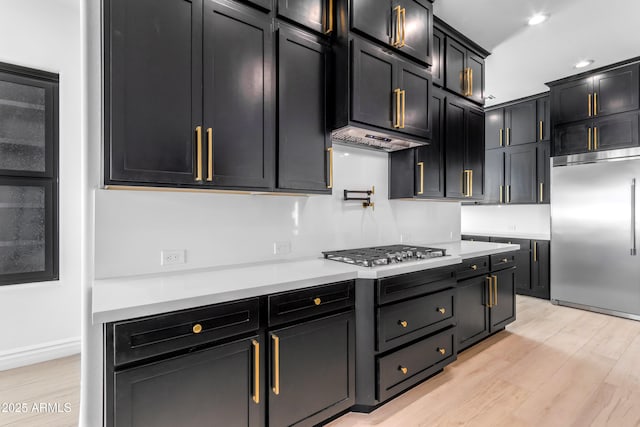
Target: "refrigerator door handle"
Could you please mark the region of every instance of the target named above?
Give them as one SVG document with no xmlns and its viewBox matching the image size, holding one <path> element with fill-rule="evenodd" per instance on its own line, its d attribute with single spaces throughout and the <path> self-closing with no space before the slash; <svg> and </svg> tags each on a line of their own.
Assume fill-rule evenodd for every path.
<svg viewBox="0 0 640 427">
<path fill-rule="evenodd" d="M 636 239 L 636 180 L 634 177 L 631 184 L 631 243 L 630 256 L 637 256 Z"/>
</svg>

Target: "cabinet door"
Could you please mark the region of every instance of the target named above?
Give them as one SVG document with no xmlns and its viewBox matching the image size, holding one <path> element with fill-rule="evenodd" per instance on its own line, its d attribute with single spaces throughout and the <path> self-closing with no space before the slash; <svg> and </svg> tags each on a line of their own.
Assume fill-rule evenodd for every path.
<svg viewBox="0 0 640 427">
<path fill-rule="evenodd" d="M 432 46 L 432 65 L 431 69 L 433 84 L 439 87 L 443 87 L 445 83 L 445 70 L 444 66 L 445 44 L 445 34 L 435 28 L 433 29 Z"/>
<path fill-rule="evenodd" d="M 549 95 L 543 98 L 536 99 L 537 111 L 538 141 L 549 141 L 550 139 L 551 120 L 550 119 L 550 100 Z"/>
<path fill-rule="evenodd" d="M 395 23 L 396 15 L 392 13 L 390 0 L 380 0 L 372 2 L 368 0 L 351 0 L 351 21 L 352 29 L 359 31 L 383 43 L 388 44 L 393 43 L 392 26 L 391 18 L 392 14 L 394 18 L 393 28 L 395 29 Z"/>
<path fill-rule="evenodd" d="M 538 139 L 538 128 L 536 124 L 537 112 L 537 105 L 535 100 L 520 103 L 510 106 L 505 109 L 506 133 L 506 145 L 512 146 L 536 142 Z"/>
<path fill-rule="evenodd" d="M 290 426 L 302 422 L 306 425 L 314 425 L 352 406 L 355 401 L 355 327 L 354 314 L 351 312 L 272 331 L 268 336 L 271 342 L 270 363 L 270 384 L 268 424 L 272 426 Z"/>
<path fill-rule="evenodd" d="M 623 114 L 601 118 L 593 122 L 593 127 L 594 149 L 599 150 L 605 150 L 638 146 L 639 115 L 636 111 Z"/>
<path fill-rule="evenodd" d="M 35 78 L 18 75 L 0 70 L 0 174 L 5 175 L 41 177 L 52 177 L 54 173 L 54 152 L 57 141 L 57 85 L 51 82 Z"/>
<path fill-rule="evenodd" d="M 202 79 L 202 0 L 169 0 L 160 2 L 153 0 L 109 0 L 105 5 L 107 33 L 105 37 L 106 50 L 109 57 L 105 93 L 107 104 L 105 121 L 107 133 L 105 155 L 108 161 L 105 167 L 105 182 L 131 182 L 161 184 L 196 184 L 196 127 L 201 125 L 202 111 L 201 83 Z"/>
<path fill-rule="evenodd" d="M 431 119 L 430 108 L 432 87 L 430 74 L 424 69 L 413 65 L 404 61 L 398 61 L 398 86 L 404 91 L 403 96 L 403 105 L 402 120 L 405 127 L 398 129 L 398 131 L 428 139 L 431 139 Z"/>
<path fill-rule="evenodd" d="M 589 118 L 592 114 L 593 78 L 589 77 L 578 81 L 573 81 L 553 87 L 552 92 L 552 107 L 554 118 L 554 126 L 565 123 L 572 122 Z"/>
<path fill-rule="evenodd" d="M 504 192 L 505 154 L 504 149 L 495 149 L 493 150 L 487 150 L 485 154 L 485 171 L 484 175 L 485 183 L 485 201 L 492 203 L 504 203 Z"/>
<path fill-rule="evenodd" d="M 466 65 L 471 71 L 471 80 L 470 82 L 471 86 L 470 91 L 471 95 L 469 98 L 473 101 L 484 105 L 484 67 L 485 69 L 484 59 L 480 56 L 467 51 Z"/>
<path fill-rule="evenodd" d="M 531 280 L 531 295 L 541 298 L 548 299 L 550 298 L 550 241 L 533 241 L 532 244 L 533 248 L 531 256 L 532 257 Z"/>
<path fill-rule="evenodd" d="M 406 149 L 389 153 L 389 199 L 412 198 L 420 191 L 419 171 L 415 172 L 417 167 L 416 160 L 416 149 Z M 427 166 L 425 163 L 424 168 L 426 174 Z"/>
<path fill-rule="evenodd" d="M 506 151 L 505 179 L 508 190 L 506 196 L 506 203 L 527 204 L 532 204 L 536 203 L 537 197 L 537 169 L 536 165 L 537 155 L 537 148 L 535 144 L 529 144 L 529 145 L 517 147 L 510 147 Z"/>
<path fill-rule="evenodd" d="M 485 119 L 483 111 L 473 109 L 468 110 L 467 128 L 466 155 L 465 168 L 472 171 L 471 180 L 471 186 L 472 190 L 471 198 L 480 200 L 484 198 L 484 167 L 485 155 L 484 136 L 485 132 L 484 127 Z"/>
<path fill-rule="evenodd" d="M 310 29 L 323 34 L 327 29 L 328 18 L 327 14 L 329 10 L 327 6 L 327 1 L 335 1 L 333 0 L 277 0 L 277 9 L 278 15 L 286 18 L 305 26 Z"/>
<path fill-rule="evenodd" d="M 516 317 L 515 296 L 515 268 L 511 268 L 505 270 L 491 273 L 494 278 L 493 301 L 492 307 L 490 311 L 490 317 L 491 333 L 503 328 L 508 324 L 514 321 Z"/>
<path fill-rule="evenodd" d="M 465 191 L 465 175 L 464 171 L 465 165 L 465 129 L 466 111 L 464 106 L 450 97 L 447 97 L 446 101 L 445 136 L 446 140 L 445 147 L 446 153 L 445 157 L 446 165 L 445 169 L 446 177 L 445 183 L 446 187 L 446 197 L 458 198 L 462 198 Z"/>
<path fill-rule="evenodd" d="M 57 227 L 57 198 L 55 185 L 51 179 L 0 177 L 0 285 L 9 284 L 37 282 L 57 279 L 57 243 L 53 227 Z"/>
<path fill-rule="evenodd" d="M 532 266 L 531 259 L 530 241 L 526 241 L 526 245 L 521 242 L 513 242 L 520 244 L 521 250 L 515 253 L 515 259 L 516 266 L 515 275 L 515 285 L 516 291 L 523 290 L 527 295 L 530 291 L 532 286 L 531 275 L 531 270 Z"/>
<path fill-rule="evenodd" d="M 485 145 L 487 150 L 497 148 L 504 146 L 505 130 L 505 124 L 504 122 L 505 110 L 502 108 L 494 110 L 485 113 Z"/>
<path fill-rule="evenodd" d="M 593 136 L 590 134 L 591 128 L 591 122 L 583 122 L 580 123 L 554 127 L 554 138 L 553 155 L 555 156 L 564 155 L 587 152 L 589 146 L 589 142 Z"/>
<path fill-rule="evenodd" d="M 488 335 L 490 327 L 489 322 L 489 318 L 488 278 L 483 275 L 457 283 L 457 295 L 456 295 L 458 306 L 462 308 L 457 312 L 457 332 L 459 347 L 459 351 L 479 341 Z"/>
<path fill-rule="evenodd" d="M 303 32 L 283 27 L 278 30 L 278 151 L 278 188 L 297 190 L 306 190 L 331 192 L 327 188 L 327 149 L 330 144 L 327 121 L 326 91 L 327 85 L 327 47 L 316 39 L 305 36 Z"/>
<path fill-rule="evenodd" d="M 639 101 L 640 93 L 640 64 L 634 64 L 625 67 L 598 74 L 593 78 L 595 95 L 594 104 L 594 115 L 596 116 L 613 114 L 640 109 Z"/>
<path fill-rule="evenodd" d="M 399 6 L 404 9 L 403 14 L 404 45 L 400 47 L 400 51 L 414 58 L 423 63 L 428 64 L 432 64 L 431 38 L 433 27 L 433 20 L 432 3 L 427 0 L 392 0 L 392 10 Z"/>
<path fill-rule="evenodd" d="M 446 39 L 445 62 L 445 74 L 446 88 L 458 94 L 463 95 L 465 87 L 464 76 L 464 70 L 466 66 L 466 48 L 459 43 L 448 37 Z"/>
<path fill-rule="evenodd" d="M 207 142 L 203 161 L 206 183 L 216 186 L 260 188 L 269 188 L 273 185 L 274 143 L 274 131 L 272 61 L 273 52 L 271 22 L 267 15 L 246 6 L 223 0 L 214 0 L 205 8 L 204 25 L 204 122 L 203 137 Z"/>
<path fill-rule="evenodd" d="M 211 426 L 214 419 L 216 425 L 247 427 L 264 425 L 263 394 L 258 384 L 264 384 L 263 378 L 257 379 L 263 369 L 255 369 L 256 363 L 261 364 L 254 342 L 259 343 L 258 336 L 248 339 L 120 371 L 115 373 L 115 385 L 114 424 L 118 427 L 173 427 L 177 426 L 194 427 Z"/>
<path fill-rule="evenodd" d="M 550 141 L 545 141 L 537 145 L 537 170 L 538 190 L 537 203 L 550 203 L 550 172 L 551 168 L 550 161 Z"/>
<path fill-rule="evenodd" d="M 380 48 L 360 40 L 352 40 L 352 47 L 352 97 L 351 114 L 352 120 L 387 129 L 394 129 L 394 120 L 397 106 L 394 91 L 397 87 L 397 71 L 396 60 Z"/>
<path fill-rule="evenodd" d="M 418 167 L 416 178 L 418 184 L 423 183 L 423 195 L 421 196 L 436 198 L 444 197 L 445 191 L 444 168 L 444 137 L 445 115 L 445 94 L 440 90 L 435 90 L 431 99 L 432 139 L 430 144 L 416 149 L 418 163 L 423 163 L 424 172 Z M 417 187 L 419 192 L 421 187 Z"/>
</svg>

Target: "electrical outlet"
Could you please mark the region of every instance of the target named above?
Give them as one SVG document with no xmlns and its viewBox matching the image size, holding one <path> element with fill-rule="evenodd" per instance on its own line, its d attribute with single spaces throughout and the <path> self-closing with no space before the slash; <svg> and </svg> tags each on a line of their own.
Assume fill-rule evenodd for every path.
<svg viewBox="0 0 640 427">
<path fill-rule="evenodd" d="M 280 255 L 289 254 L 291 251 L 291 242 L 289 241 L 277 241 L 279 242 L 275 242 L 273 247 L 274 249 L 274 254 L 276 255 Z"/>
<path fill-rule="evenodd" d="M 181 264 L 185 264 L 185 256 L 186 250 L 161 250 L 161 266 L 176 265 Z"/>
</svg>

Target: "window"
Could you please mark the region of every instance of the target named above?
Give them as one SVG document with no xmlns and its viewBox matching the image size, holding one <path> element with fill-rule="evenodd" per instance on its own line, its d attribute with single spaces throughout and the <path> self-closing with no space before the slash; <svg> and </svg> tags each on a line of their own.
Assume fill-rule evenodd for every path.
<svg viewBox="0 0 640 427">
<path fill-rule="evenodd" d="M 58 275 L 58 76 L 50 73 L 0 63 L 0 285 L 56 280 Z"/>
</svg>

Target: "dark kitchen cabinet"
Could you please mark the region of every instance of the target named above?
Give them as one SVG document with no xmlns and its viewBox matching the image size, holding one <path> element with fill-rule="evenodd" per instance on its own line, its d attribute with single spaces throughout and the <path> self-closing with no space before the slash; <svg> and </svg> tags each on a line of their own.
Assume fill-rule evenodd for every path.
<svg viewBox="0 0 640 427">
<path fill-rule="evenodd" d="M 505 108 L 497 108 L 485 112 L 485 145 L 487 150 L 503 147 L 505 143 L 504 139 L 505 135 L 504 129 L 505 129 Z"/>
<path fill-rule="evenodd" d="M 365 0 L 351 0 L 351 28 L 386 45 L 396 48 L 400 52 L 424 64 L 431 65 L 431 37 L 433 25 L 433 15 L 431 2 L 427 0 L 383 0 L 372 2 Z"/>
<path fill-rule="evenodd" d="M 352 120 L 369 125 L 424 138 L 431 138 L 429 106 L 431 87 L 431 78 L 426 69 L 420 68 L 389 54 L 381 48 L 359 39 L 353 39 L 352 44 L 352 95 L 351 116 Z"/>
<path fill-rule="evenodd" d="M 450 37 L 446 37 L 445 67 L 445 82 L 446 88 L 477 103 L 484 104 L 484 58 Z"/>
<path fill-rule="evenodd" d="M 263 426 L 264 400 L 260 387 L 264 379 L 263 363 L 257 350 L 261 344 L 258 335 L 239 341 L 119 371 L 114 374 L 114 427 L 171 427 L 178 426 L 199 427 L 209 426 L 214 419 L 217 426 Z"/>
<path fill-rule="evenodd" d="M 269 399 L 268 424 L 272 426 L 288 426 L 300 423 L 304 425 L 315 425 L 351 407 L 355 402 L 355 323 L 353 311 L 270 331 L 268 335 L 270 343 L 269 360 Z"/>
<path fill-rule="evenodd" d="M 466 101 L 452 97 L 447 97 L 446 102 L 445 136 L 446 158 L 446 197 L 466 199 L 482 199 L 484 195 L 484 158 L 485 154 L 484 143 L 484 113 L 474 108 Z"/>
<path fill-rule="evenodd" d="M 445 62 L 445 34 L 441 31 L 435 28 L 433 29 L 432 46 L 432 65 L 431 69 L 432 77 L 432 82 L 434 86 L 443 87 L 445 84 L 445 70 L 444 66 Z"/>
<path fill-rule="evenodd" d="M 508 324 L 513 322 L 516 318 L 515 283 L 516 268 L 510 268 L 508 269 L 490 273 L 493 281 L 493 299 L 490 310 L 490 327 L 492 332 L 502 329 Z"/>
<path fill-rule="evenodd" d="M 495 243 L 516 244 L 520 245 L 520 249 L 514 253 L 514 259 L 516 267 L 515 274 L 515 287 L 517 292 L 530 289 L 532 281 L 531 274 L 532 259 L 531 241 L 527 239 L 494 237 L 490 237 L 490 241 Z"/>
<path fill-rule="evenodd" d="M 481 275 L 476 277 L 462 281 L 457 283 L 457 299 L 459 306 L 465 308 L 458 313 L 458 322 L 457 326 L 459 350 L 466 348 L 476 343 L 489 335 L 490 327 L 489 308 L 488 310 L 489 299 L 488 276 Z"/>
<path fill-rule="evenodd" d="M 531 268 L 531 285 L 529 289 L 517 289 L 519 293 L 535 296 L 539 298 L 548 299 L 550 298 L 550 242 L 545 240 L 535 240 L 531 242 L 532 246 L 531 257 L 532 257 Z"/>
<path fill-rule="evenodd" d="M 590 151 L 592 146 L 592 129 L 590 126 L 591 122 L 578 122 L 554 127 L 554 136 L 553 140 L 554 148 L 553 152 L 554 156 L 572 154 Z"/>
<path fill-rule="evenodd" d="M 280 189 L 295 191 L 309 191 L 331 193 L 328 167 L 330 154 L 328 149 L 331 145 L 327 119 L 328 56 L 330 48 L 320 40 L 303 32 L 281 25 L 278 31 L 277 81 L 278 91 L 277 186 Z"/>
<path fill-rule="evenodd" d="M 282 17 L 304 26 L 318 33 L 328 34 L 332 32 L 335 24 L 334 18 L 331 15 L 333 11 L 331 4 L 334 0 L 277 0 L 277 10 L 278 16 Z"/>
<path fill-rule="evenodd" d="M 105 85 L 106 108 L 105 113 L 106 146 L 105 151 L 105 183 L 126 182 L 170 184 L 196 184 L 197 141 L 196 130 L 201 124 L 202 112 L 202 0 L 170 0 L 161 2 L 150 0 L 107 0 L 104 7 L 106 24 L 105 47 L 106 68 Z"/>
<path fill-rule="evenodd" d="M 514 147 L 510 148 L 505 151 L 505 177 L 506 193 L 504 199 L 505 203 L 524 204 L 535 204 L 537 200 L 537 148 L 535 144 L 529 144 L 522 146 Z"/>
<path fill-rule="evenodd" d="M 514 145 L 518 145 L 537 142 L 538 138 L 538 129 L 536 120 L 537 116 L 537 104 L 535 100 L 531 100 L 515 104 L 505 108 L 505 145 L 509 146 Z"/>
<path fill-rule="evenodd" d="M 205 163 L 207 167 L 203 178 L 208 185 L 230 187 L 269 188 L 273 186 L 274 144 L 274 120 L 273 107 L 275 98 L 272 77 L 273 57 L 271 20 L 260 12 L 236 3 L 222 0 L 215 0 L 205 9 L 204 20 L 203 66 L 204 72 L 203 86 L 204 100 L 203 125 L 203 139 L 206 135 Z"/>
<path fill-rule="evenodd" d="M 537 203 L 550 203 L 550 173 L 551 169 L 550 154 L 550 141 L 544 141 L 544 142 L 537 144 L 537 170 L 538 190 Z"/>
<path fill-rule="evenodd" d="M 640 63 L 616 64 L 611 67 L 602 68 L 589 73 L 549 83 L 551 94 L 554 126 L 577 121 L 640 109 Z"/>
<path fill-rule="evenodd" d="M 494 149 L 492 150 L 486 150 L 485 157 L 485 172 L 484 176 L 485 182 L 485 201 L 492 203 L 503 203 L 505 195 L 505 149 Z"/>
</svg>

